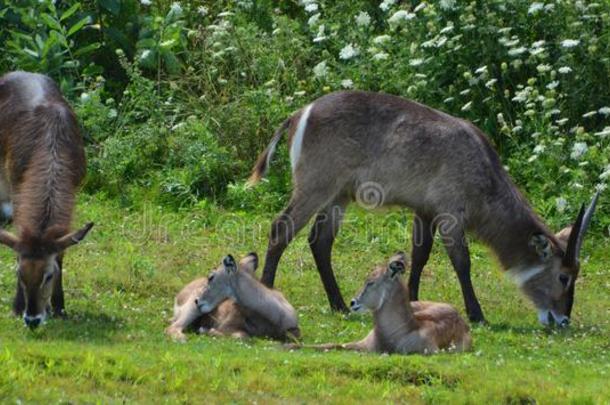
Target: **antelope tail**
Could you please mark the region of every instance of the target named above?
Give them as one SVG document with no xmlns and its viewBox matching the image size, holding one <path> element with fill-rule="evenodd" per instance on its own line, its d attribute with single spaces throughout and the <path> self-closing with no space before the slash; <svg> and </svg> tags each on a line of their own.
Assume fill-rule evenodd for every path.
<svg viewBox="0 0 610 405">
<path fill-rule="evenodd" d="M 252 172 L 247 182 L 248 186 L 252 186 L 259 182 L 265 175 L 268 169 L 272 157 L 276 149 L 276 147 L 282 136 L 285 130 L 289 127 L 292 116 L 284 121 L 280 127 L 276 131 L 273 137 L 267 147 L 259 156 L 252 170 Z"/>
</svg>

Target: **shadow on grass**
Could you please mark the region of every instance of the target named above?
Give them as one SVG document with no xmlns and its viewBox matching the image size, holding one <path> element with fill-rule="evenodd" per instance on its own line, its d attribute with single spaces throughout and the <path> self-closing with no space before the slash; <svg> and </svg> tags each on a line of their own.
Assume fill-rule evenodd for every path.
<svg viewBox="0 0 610 405">
<path fill-rule="evenodd" d="M 83 312 L 70 312 L 66 319 L 58 318 L 52 318 L 42 327 L 28 332 L 30 338 L 37 340 L 63 340 L 86 341 L 98 341 L 100 340 L 109 341 L 114 334 L 125 326 L 125 322 L 120 318 L 102 313 L 85 311 Z"/>
</svg>

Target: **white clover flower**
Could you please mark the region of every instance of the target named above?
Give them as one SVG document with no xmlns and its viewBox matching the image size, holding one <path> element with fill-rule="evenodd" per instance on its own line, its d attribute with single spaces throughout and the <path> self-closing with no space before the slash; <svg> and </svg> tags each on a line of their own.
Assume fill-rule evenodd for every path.
<svg viewBox="0 0 610 405">
<path fill-rule="evenodd" d="M 313 71 L 315 77 L 318 78 L 323 78 L 327 76 L 328 72 L 326 61 L 323 61 L 314 66 Z"/>
<path fill-rule="evenodd" d="M 369 25 L 371 21 L 371 17 L 370 16 L 367 12 L 362 12 L 362 11 L 355 17 L 356 23 L 359 26 L 365 27 Z"/>
<path fill-rule="evenodd" d="M 341 81 L 341 86 L 346 89 L 350 89 L 353 88 L 353 81 L 350 79 L 345 79 Z"/>
<path fill-rule="evenodd" d="M 118 115 L 118 113 L 116 109 L 113 108 L 109 110 L 108 114 L 108 118 L 116 118 Z"/>
<path fill-rule="evenodd" d="M 148 6 L 152 4 L 152 1 L 150 0 L 140 0 L 141 5 L 146 6 Z"/>
<path fill-rule="evenodd" d="M 440 0 L 439 5 L 442 10 L 452 10 L 455 8 L 456 0 Z"/>
<path fill-rule="evenodd" d="M 391 40 L 391 36 L 387 35 L 381 35 L 374 38 L 373 41 L 374 44 L 382 44 L 387 42 Z"/>
<path fill-rule="evenodd" d="M 564 39 L 566 40 L 561 41 L 561 46 L 565 48 L 572 48 L 577 46 L 580 44 L 580 40 L 568 39 Z"/>
<path fill-rule="evenodd" d="M 560 73 L 563 74 L 567 74 L 571 72 L 572 72 L 572 68 L 571 68 L 568 66 L 563 66 L 558 69 L 559 74 Z"/>
<path fill-rule="evenodd" d="M 314 13 L 318 11 L 318 4 L 313 2 L 305 5 L 305 11 L 309 13 Z"/>
<path fill-rule="evenodd" d="M 397 0 L 384 0 L 379 6 L 379 8 L 383 11 L 387 11 L 395 4 Z"/>
<path fill-rule="evenodd" d="M 353 58 L 359 55 L 359 50 L 350 43 L 341 49 L 339 56 L 340 59 L 344 60 L 348 60 Z"/>
<path fill-rule="evenodd" d="M 373 55 L 373 59 L 377 61 L 381 60 L 385 60 L 389 58 L 389 56 L 387 53 L 383 52 L 380 52 Z"/>
<path fill-rule="evenodd" d="M 610 115 L 610 107 L 606 106 L 602 107 L 598 110 L 599 115 L 600 114 L 606 116 Z"/>
<path fill-rule="evenodd" d="M 556 205 L 556 208 L 559 213 L 564 212 L 567 207 L 568 203 L 566 199 L 562 197 L 558 197 L 555 201 Z"/>
<path fill-rule="evenodd" d="M 208 14 L 209 10 L 207 7 L 203 6 L 199 6 L 197 9 L 197 11 L 200 16 L 204 16 Z"/>
<path fill-rule="evenodd" d="M 544 4 L 539 2 L 535 2 L 531 4 L 528 10 L 528 14 L 536 14 L 536 13 L 544 8 Z"/>
<path fill-rule="evenodd" d="M 317 24 L 319 21 L 321 15 L 319 14 L 321 13 L 319 13 L 312 15 L 308 20 L 308 24 L 309 26 L 313 26 Z"/>
<path fill-rule="evenodd" d="M 519 47 L 517 48 L 513 48 L 508 50 L 508 55 L 511 56 L 518 56 L 526 52 L 527 52 L 527 48 L 523 47 Z"/>
<path fill-rule="evenodd" d="M 409 61 L 409 65 L 415 67 L 422 65 L 424 62 L 424 60 L 420 58 L 416 58 Z"/>
<path fill-rule="evenodd" d="M 416 17 L 416 15 L 405 10 L 400 10 L 396 12 L 388 19 L 388 22 L 392 25 L 397 25 L 404 21 L 408 21 L 411 20 Z"/>
<path fill-rule="evenodd" d="M 179 14 L 178 15 L 182 13 L 182 7 L 179 2 L 173 2 L 169 10 L 175 14 Z"/>
<path fill-rule="evenodd" d="M 573 145 L 571 155 L 569 156 L 573 159 L 578 159 L 582 157 L 588 150 L 588 145 L 584 142 L 577 142 Z"/>
</svg>

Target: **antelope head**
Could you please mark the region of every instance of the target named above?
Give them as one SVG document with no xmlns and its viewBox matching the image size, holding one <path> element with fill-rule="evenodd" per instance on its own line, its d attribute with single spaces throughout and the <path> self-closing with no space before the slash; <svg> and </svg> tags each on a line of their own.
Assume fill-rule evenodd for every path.
<svg viewBox="0 0 610 405">
<path fill-rule="evenodd" d="M 597 204 L 599 193 L 598 191 L 587 208 L 583 204 L 573 225 L 565 228 L 555 235 L 554 241 L 541 234 L 533 235 L 530 240 L 530 246 L 538 257 L 538 264 L 523 272 L 522 281 L 518 283 L 523 291 L 533 302 L 537 308 L 539 321 L 545 325 L 553 323 L 563 327 L 568 326 L 574 301 L 575 283 L 580 271 L 580 252 L 584 238 Z"/>
<path fill-rule="evenodd" d="M 61 236 L 32 236 L 26 231 L 19 237 L 5 230 L 0 230 L 0 243 L 7 246 L 16 252 L 18 260 L 16 272 L 18 281 L 25 298 L 25 310 L 23 315 L 26 326 L 35 328 L 45 321 L 48 315 L 54 284 L 59 274 L 60 270 L 57 258 L 61 256 L 65 250 L 83 240 L 94 224 L 89 222 L 83 228 Z"/>
<path fill-rule="evenodd" d="M 357 312 L 363 312 L 367 310 L 375 311 L 381 308 L 398 278 L 400 274 L 405 273 L 406 263 L 406 258 L 403 252 L 399 252 L 393 256 L 385 267 L 381 266 L 376 267 L 369 275 L 366 280 L 364 285 L 356 297 L 352 300 L 350 304 L 352 311 Z"/>
<path fill-rule="evenodd" d="M 204 314 L 211 312 L 217 308 L 223 301 L 230 298 L 235 299 L 234 286 L 238 271 L 241 271 L 253 276 L 258 265 L 258 258 L 256 253 L 251 252 L 237 263 L 231 254 L 227 255 L 222 261 L 219 267 L 212 271 L 208 278 L 207 285 L 200 296 L 194 301 L 200 312 Z"/>
</svg>

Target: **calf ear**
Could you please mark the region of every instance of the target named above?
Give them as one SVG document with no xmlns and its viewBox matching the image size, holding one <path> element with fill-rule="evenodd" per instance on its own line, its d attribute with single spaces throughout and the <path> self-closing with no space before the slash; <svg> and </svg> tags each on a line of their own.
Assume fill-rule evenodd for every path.
<svg viewBox="0 0 610 405">
<path fill-rule="evenodd" d="M 63 236 L 59 238 L 55 241 L 57 251 L 60 252 L 82 241 L 94 225 L 94 222 L 90 222 L 81 228 L 73 232 Z"/>
<path fill-rule="evenodd" d="M 396 275 L 404 273 L 406 268 L 406 257 L 403 252 L 398 252 L 391 258 L 388 267 L 389 272 L 390 270 L 391 277 L 395 277 Z"/>
<path fill-rule="evenodd" d="M 254 252 L 252 252 L 240 260 L 239 265 L 240 269 L 241 269 L 250 273 L 253 274 L 257 268 L 259 263 L 257 254 Z"/>
<path fill-rule="evenodd" d="M 19 241 L 19 239 L 13 234 L 5 230 L 1 229 L 0 230 L 0 244 L 7 246 L 13 250 L 16 250 L 16 247 Z"/>
<path fill-rule="evenodd" d="M 229 254 L 228 255 L 224 257 L 222 263 L 228 273 L 234 273 L 237 269 L 237 265 L 233 256 Z"/>
<path fill-rule="evenodd" d="M 529 241 L 529 245 L 541 259 L 545 261 L 549 259 L 552 255 L 552 248 L 551 243 L 547 236 L 541 233 L 536 233 L 531 236 Z"/>
</svg>

